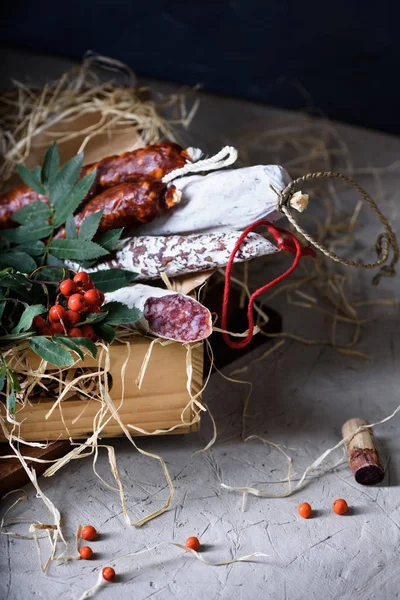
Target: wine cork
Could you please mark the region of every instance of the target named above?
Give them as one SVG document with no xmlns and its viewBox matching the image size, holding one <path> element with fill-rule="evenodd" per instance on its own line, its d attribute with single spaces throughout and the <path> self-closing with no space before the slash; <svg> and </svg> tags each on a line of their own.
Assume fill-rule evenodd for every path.
<svg viewBox="0 0 400 600">
<path fill-rule="evenodd" d="M 384 468 L 379 458 L 371 429 L 364 429 L 357 433 L 358 428 L 369 424 L 366 420 L 359 418 L 354 418 L 345 422 L 342 428 L 342 434 L 344 439 L 349 438 L 346 444 L 347 451 L 350 468 L 357 482 L 363 485 L 373 485 L 382 481 L 385 474 Z"/>
</svg>

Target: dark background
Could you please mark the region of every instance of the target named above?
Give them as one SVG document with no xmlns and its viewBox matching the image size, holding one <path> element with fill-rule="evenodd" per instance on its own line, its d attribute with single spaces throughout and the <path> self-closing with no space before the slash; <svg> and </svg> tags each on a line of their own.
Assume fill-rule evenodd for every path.
<svg viewBox="0 0 400 600">
<path fill-rule="evenodd" d="M 277 106 L 295 109 L 312 107 L 331 118 L 400 134 L 400 87 L 398 83 L 400 48 L 400 37 L 398 23 L 398 3 L 336 0 L 330 3 L 321 1 L 197 0 L 192 1 L 130 0 L 67 0 L 60 2 L 53 0 L 5 0 L 0 21 L 0 38 L 3 46 L 41 51 L 79 60 L 87 49 L 125 61 L 139 74 L 189 84 L 201 83 L 210 91 L 247 98 Z"/>
</svg>

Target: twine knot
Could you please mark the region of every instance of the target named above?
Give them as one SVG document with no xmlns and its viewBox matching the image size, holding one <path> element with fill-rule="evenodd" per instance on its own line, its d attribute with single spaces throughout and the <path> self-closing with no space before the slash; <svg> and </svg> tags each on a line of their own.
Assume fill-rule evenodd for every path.
<svg viewBox="0 0 400 600">
<path fill-rule="evenodd" d="M 301 191 L 294 191 L 294 186 L 292 181 L 285 187 L 283 191 L 277 192 L 278 196 L 278 210 L 283 213 L 283 206 L 289 206 L 293 208 L 298 212 L 302 212 L 308 207 L 309 199 L 309 195 L 304 193 Z"/>
<path fill-rule="evenodd" d="M 379 284 L 382 277 L 392 277 L 396 276 L 396 270 L 393 264 L 391 263 L 392 264 L 382 266 L 376 275 L 374 276 L 372 281 L 373 285 L 377 285 Z"/>
<path fill-rule="evenodd" d="M 356 182 L 351 178 L 341 173 L 328 171 L 322 172 L 309 173 L 290 182 L 278 195 L 277 207 L 288 219 L 297 232 L 301 234 L 310 244 L 332 260 L 346 266 L 362 269 L 369 269 L 382 267 L 373 279 L 373 284 L 377 285 L 383 275 L 393 277 L 396 273 L 394 266 L 398 261 L 400 257 L 399 247 L 396 236 L 389 222 L 369 194 Z M 301 227 L 291 212 L 291 207 L 301 212 L 308 204 L 308 195 L 293 191 L 297 185 L 314 179 L 339 179 L 353 187 L 371 207 L 384 228 L 384 232 L 378 235 L 375 245 L 377 260 L 372 263 L 363 263 L 353 260 L 349 260 L 339 256 L 316 240 Z M 383 265 L 389 258 L 390 247 L 393 252 L 393 257 L 389 265 Z"/>
</svg>

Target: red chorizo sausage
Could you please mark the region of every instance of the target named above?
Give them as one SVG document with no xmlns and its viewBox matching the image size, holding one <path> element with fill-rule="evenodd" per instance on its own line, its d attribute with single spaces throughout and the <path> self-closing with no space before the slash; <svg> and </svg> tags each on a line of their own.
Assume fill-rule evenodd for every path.
<svg viewBox="0 0 400 600">
<path fill-rule="evenodd" d="M 144 179 L 139 179 L 132 183 L 120 184 L 108 189 L 88 201 L 84 208 L 75 216 L 75 222 L 78 230 L 87 216 L 103 210 L 103 215 L 98 228 L 98 233 L 121 227 L 130 227 L 139 223 L 147 223 L 159 217 L 168 209 L 179 203 L 181 195 L 173 185 L 168 186 L 160 181 Z M 56 237 L 65 237 L 65 230 L 60 230 Z"/>
<path fill-rule="evenodd" d="M 165 175 L 173 170 L 183 167 L 189 159 L 187 152 L 178 145 L 174 143 L 169 142 L 156 144 L 119 155 L 107 157 L 95 163 L 85 166 L 82 171 L 81 176 L 88 174 L 95 168 L 97 169 L 96 178 L 87 198 L 93 197 L 105 189 L 121 183 L 131 182 L 139 177 L 144 177 L 148 179 L 161 180 Z"/>
<path fill-rule="evenodd" d="M 185 165 L 189 158 L 188 153 L 177 144 L 170 142 L 166 142 L 149 146 L 119 155 L 111 156 L 86 166 L 81 170 L 81 178 L 97 168 L 96 178 L 84 201 L 89 200 L 102 192 L 106 189 L 121 183 L 132 182 L 140 178 L 159 180 L 166 174 Z M 14 212 L 26 205 L 39 200 L 44 202 L 47 198 L 38 194 L 24 184 L 0 196 L 0 230 L 12 226 L 11 220 Z"/>
<path fill-rule="evenodd" d="M 34 191 L 26 185 L 22 185 L 6 193 L 0 194 L 0 229 L 4 229 L 14 225 L 11 221 L 12 216 L 16 211 L 33 202 L 40 201 L 46 202 L 47 198 Z"/>
</svg>

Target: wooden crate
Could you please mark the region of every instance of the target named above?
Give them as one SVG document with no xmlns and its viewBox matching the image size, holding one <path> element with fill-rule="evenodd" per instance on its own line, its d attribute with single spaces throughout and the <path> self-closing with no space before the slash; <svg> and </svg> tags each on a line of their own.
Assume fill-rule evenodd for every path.
<svg viewBox="0 0 400 600">
<path fill-rule="evenodd" d="M 131 344 L 131 352 L 125 375 L 125 392 L 123 406 L 117 411 L 124 425 L 131 424 L 149 431 L 160 429 L 167 429 L 181 422 L 181 414 L 189 401 L 187 386 L 186 359 L 186 349 L 179 343 L 163 346 L 154 344 L 149 364 L 140 391 L 135 382 L 146 352 L 149 348 L 150 340 L 137 337 Z M 45 417 L 55 400 L 54 398 L 42 398 L 38 400 L 31 400 L 31 405 L 17 411 L 16 420 L 21 422 L 21 437 L 28 441 L 38 441 L 70 438 L 61 419 L 60 411 L 56 408 L 47 421 Z M 93 433 L 93 419 L 101 406 L 98 401 L 74 397 L 62 401 L 62 413 L 72 439 L 85 439 Z M 122 393 L 121 368 L 127 357 L 127 349 L 125 345 L 114 344 L 110 350 L 112 384 L 110 390 L 110 395 L 113 401 L 118 404 Z M 202 386 L 203 376 L 203 346 L 197 343 L 192 350 L 193 373 L 192 386 L 192 394 L 199 392 Z M 102 430 L 101 437 L 114 437 L 123 434 L 117 422 L 113 418 L 108 425 Z M 199 429 L 199 422 L 190 426 L 184 425 L 171 433 L 187 433 Z M 77 363 L 76 367 L 96 367 L 96 362 L 87 355 L 84 362 Z M 193 416 L 191 409 L 187 408 L 184 415 L 186 422 L 190 422 Z M 31 364 L 34 369 L 39 363 L 39 359 L 34 355 Z M 82 412 L 78 421 L 74 425 L 73 420 Z M 0 441 L 6 440 L 0 429 Z M 0 410 L 5 411 L 4 404 L 0 403 Z M 130 430 L 131 434 L 135 435 L 134 431 Z"/>
</svg>

